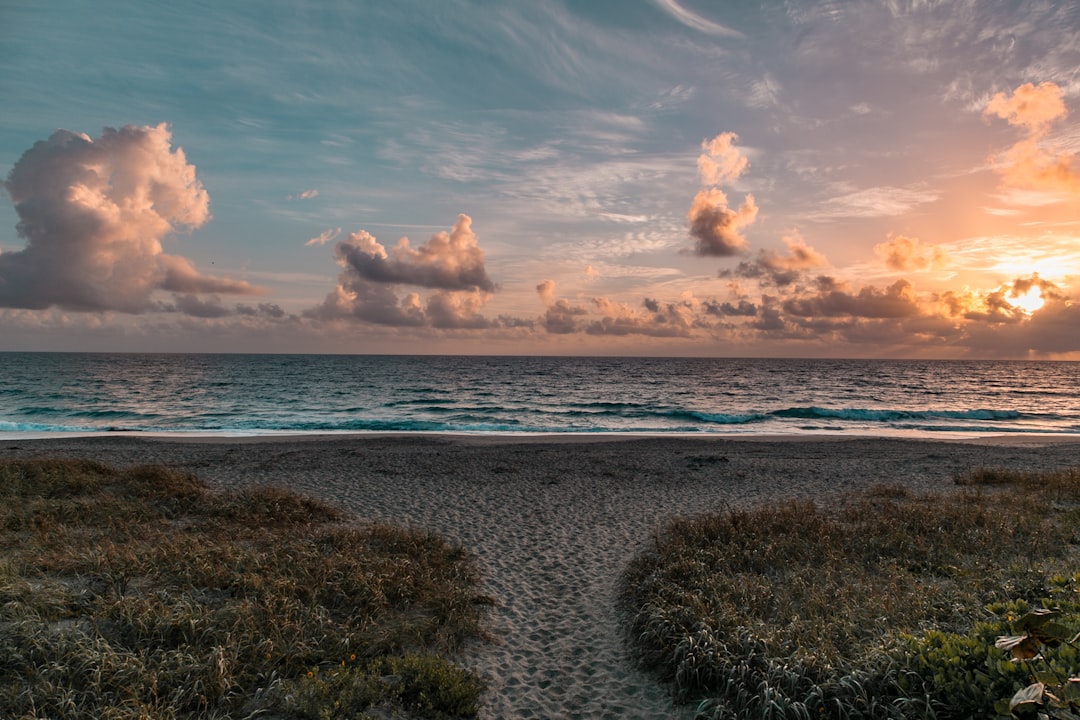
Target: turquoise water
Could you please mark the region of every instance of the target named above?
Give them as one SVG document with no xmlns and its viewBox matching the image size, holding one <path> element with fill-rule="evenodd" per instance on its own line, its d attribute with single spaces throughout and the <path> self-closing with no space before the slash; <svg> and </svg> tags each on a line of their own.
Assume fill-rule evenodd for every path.
<svg viewBox="0 0 1080 720">
<path fill-rule="evenodd" d="M 940 435 L 1021 432 L 1080 434 L 1080 363 L 1048 362 L 491 357 L 0 353 L 0 436 L 15 437 L 114 431 L 219 435 L 344 432 L 794 434 L 821 433 Z"/>
</svg>

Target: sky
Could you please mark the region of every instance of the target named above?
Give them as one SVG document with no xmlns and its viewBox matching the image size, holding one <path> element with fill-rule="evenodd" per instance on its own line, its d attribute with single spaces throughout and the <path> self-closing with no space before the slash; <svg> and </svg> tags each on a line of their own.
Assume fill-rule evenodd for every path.
<svg viewBox="0 0 1080 720">
<path fill-rule="evenodd" d="M 223 352 L 1080 359 L 1080 2 L 941 0 L 810 2 L 690 0 L 266 0 L 156 3 L 139 0 L 0 0 L 0 350 Z"/>
</svg>

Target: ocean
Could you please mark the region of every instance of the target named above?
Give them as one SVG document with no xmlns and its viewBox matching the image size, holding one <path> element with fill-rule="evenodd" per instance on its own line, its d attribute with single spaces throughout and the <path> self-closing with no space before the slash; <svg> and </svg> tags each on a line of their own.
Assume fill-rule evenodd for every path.
<svg viewBox="0 0 1080 720">
<path fill-rule="evenodd" d="M 1015 433 L 1080 434 L 1080 362 L 507 357 L 31 353 L 0 353 L 0 439 L 111 432 L 231 436 L 351 432 L 529 434 L 564 433 L 622 433 L 716 435 L 837 433 L 859 435 L 935 437 Z"/>
</svg>

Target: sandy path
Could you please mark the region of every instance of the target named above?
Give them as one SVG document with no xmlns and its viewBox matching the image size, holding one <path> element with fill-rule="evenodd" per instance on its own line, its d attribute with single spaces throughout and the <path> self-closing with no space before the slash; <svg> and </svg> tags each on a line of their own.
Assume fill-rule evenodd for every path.
<svg viewBox="0 0 1080 720">
<path fill-rule="evenodd" d="M 614 602 L 618 578 L 629 559 L 649 542 L 657 527 L 670 516 L 799 496 L 827 502 L 833 494 L 887 482 L 922 488 L 949 490 L 953 472 L 983 465 L 1039 469 L 1080 465 L 1080 444 L 1014 437 L 982 444 L 873 440 L 693 440 L 676 438 L 617 440 L 412 437 L 186 441 L 119 437 L 0 442 L 0 457 L 47 455 L 94 457 L 113 464 L 164 463 L 191 469 L 213 485 L 279 484 L 330 500 L 369 519 L 434 530 L 463 544 L 479 561 L 487 593 L 498 601 L 488 620 L 495 642 L 472 651 L 465 660 L 491 682 L 482 718 L 658 718 L 686 716 L 673 708 L 665 691 L 635 669 L 628 659 Z"/>
</svg>

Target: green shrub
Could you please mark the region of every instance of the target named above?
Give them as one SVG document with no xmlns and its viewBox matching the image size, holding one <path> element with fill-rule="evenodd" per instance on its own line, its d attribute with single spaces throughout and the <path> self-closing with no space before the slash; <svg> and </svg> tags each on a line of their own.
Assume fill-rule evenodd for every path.
<svg viewBox="0 0 1080 720">
<path fill-rule="evenodd" d="M 357 664 L 355 656 L 337 666 L 313 669 L 299 681 L 293 712 L 311 720 L 329 720 L 345 717 L 362 717 L 365 711 L 387 707 L 399 707 L 424 718 L 468 718 L 477 714 L 484 685 L 476 676 L 435 655 L 408 654 L 404 656 L 387 656 Z"/>
<path fill-rule="evenodd" d="M 671 685 L 677 700 L 698 703 L 700 717 L 960 718 L 993 715 L 995 701 L 1016 691 L 1025 681 L 1024 673 L 993 647 L 997 636 L 1007 631 L 1009 614 L 1040 603 L 1067 609 L 1078 587 L 1072 568 L 1080 502 L 1080 471 L 1025 473 L 982 470 L 957 476 L 953 493 L 918 495 L 893 484 L 841 499 L 826 511 L 814 503 L 798 502 L 677 519 L 656 534 L 654 546 L 633 561 L 622 579 L 621 594 L 630 642 L 642 664 Z M 1062 662 L 1073 662 L 1063 649 Z"/>
<path fill-rule="evenodd" d="M 294 688 L 312 666 L 346 653 L 359 665 L 374 662 L 371 677 L 398 675 L 407 680 L 377 701 L 409 712 L 475 715 L 480 680 L 445 659 L 464 641 L 481 636 L 476 588 L 479 576 L 471 558 L 460 548 L 433 534 L 345 522 L 343 513 L 315 500 L 271 487 L 217 495 L 192 475 L 150 466 L 121 471 L 97 463 L 60 461 L 0 462 L 0 659 L 0 717 L 127 720 L 267 716 L 289 717 Z M 349 691 L 361 697 L 363 685 Z"/>
</svg>

